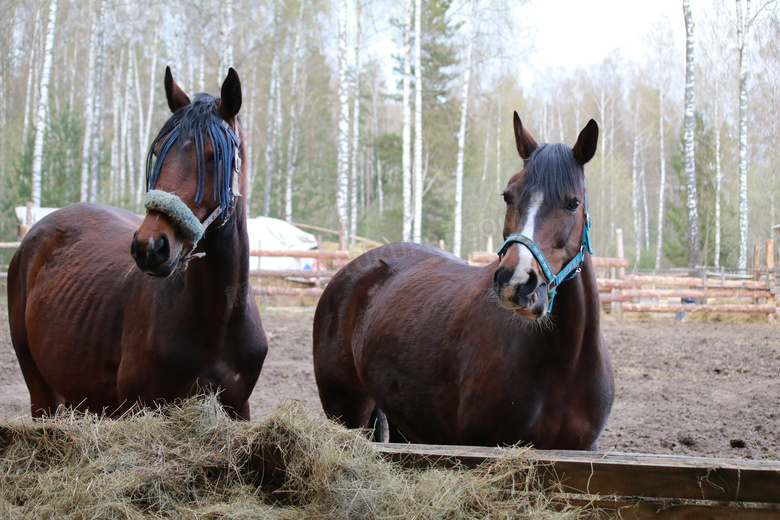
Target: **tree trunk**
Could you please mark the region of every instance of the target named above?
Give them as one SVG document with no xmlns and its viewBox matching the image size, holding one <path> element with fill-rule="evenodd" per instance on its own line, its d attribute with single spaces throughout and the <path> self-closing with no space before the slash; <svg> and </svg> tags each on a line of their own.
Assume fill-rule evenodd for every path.
<svg viewBox="0 0 780 520">
<path fill-rule="evenodd" d="M 354 52 L 355 60 L 355 65 L 354 94 L 352 116 L 352 141 L 353 139 L 350 181 L 350 238 L 357 234 L 358 202 L 359 152 L 358 153 L 359 139 L 360 117 L 360 42 L 361 35 L 360 14 L 360 0 L 356 0 L 356 31 Z M 354 238 L 350 241 L 354 243 Z"/>
<path fill-rule="evenodd" d="M 27 137 L 29 130 L 29 119 L 34 91 L 34 82 L 36 66 L 35 65 L 35 52 L 37 45 L 37 39 L 40 14 L 40 9 L 36 9 L 36 18 L 35 18 L 33 34 L 30 47 L 30 54 L 25 102 L 22 141 L 22 146 L 24 150 L 27 145 Z"/>
<path fill-rule="evenodd" d="M 89 193 L 88 200 L 91 202 L 97 202 L 99 168 L 100 164 L 100 152 L 102 121 L 101 113 L 102 109 L 102 96 L 104 75 L 103 72 L 104 50 L 105 2 L 101 2 L 96 20 L 98 28 L 95 54 L 94 101 L 91 136 Z"/>
<path fill-rule="evenodd" d="M 501 150 L 502 152 L 501 130 L 503 125 L 501 124 L 502 118 L 502 99 L 500 93 L 497 110 L 496 139 L 496 193 L 499 194 L 502 192 L 502 176 L 501 165 L 502 157 Z"/>
<path fill-rule="evenodd" d="M 683 9 L 687 36 L 686 41 L 686 72 L 685 95 L 684 130 L 684 157 L 688 215 L 688 267 L 693 268 L 701 264 L 701 259 L 699 241 L 699 229 L 697 205 L 697 196 L 694 149 L 694 128 L 695 124 L 694 115 L 695 54 L 694 24 L 688 0 L 683 0 Z"/>
<path fill-rule="evenodd" d="M 743 19 L 741 0 L 736 0 L 737 14 L 737 33 L 739 57 L 739 150 L 739 239 L 738 268 L 743 270 L 747 268 L 748 230 L 747 183 L 747 35 L 750 17 L 750 0 L 746 0 L 746 11 Z"/>
<path fill-rule="evenodd" d="M 349 107 L 348 103 L 349 91 L 346 69 L 347 38 L 346 33 L 346 0 L 339 0 L 338 22 L 339 26 L 338 55 L 338 95 L 339 101 L 337 169 L 338 177 L 337 208 L 339 220 L 340 247 L 345 248 L 348 243 L 349 219 L 348 205 L 349 185 Z"/>
<path fill-rule="evenodd" d="M 136 204 L 140 207 L 143 202 L 146 189 L 145 174 L 145 169 L 147 149 L 150 140 L 151 124 L 154 106 L 155 81 L 156 67 L 158 56 L 158 44 L 159 28 L 156 28 L 152 48 L 152 61 L 150 69 L 149 88 L 147 114 L 145 118 L 143 114 L 143 105 L 141 101 L 141 94 L 139 81 L 140 69 L 136 60 L 134 61 L 136 92 L 138 108 L 139 122 L 139 134 L 138 138 L 139 146 L 139 164 L 138 168 L 139 176 L 137 184 L 136 199 Z"/>
<path fill-rule="evenodd" d="M 472 0 L 472 6 L 471 21 L 469 26 L 468 43 L 462 99 L 461 110 L 460 128 L 458 138 L 458 152 L 456 166 L 455 207 L 454 226 L 454 239 L 453 252 L 455 256 L 461 257 L 462 237 L 462 216 L 463 194 L 463 170 L 464 154 L 470 79 L 472 62 L 472 54 L 474 34 L 474 25 L 476 22 L 476 14 L 477 0 Z"/>
<path fill-rule="evenodd" d="M 415 121 L 414 125 L 415 135 L 413 176 L 414 180 L 413 227 L 413 242 L 421 243 L 422 221 L 423 177 L 422 163 L 423 147 L 422 108 L 422 92 L 421 55 L 422 37 L 421 32 L 422 0 L 416 0 L 415 7 L 415 110 Z"/>
<path fill-rule="evenodd" d="M 638 99 L 635 103 L 633 119 L 634 119 L 634 134 L 632 160 L 632 203 L 634 230 L 634 235 L 635 257 L 634 268 L 639 266 L 641 254 L 641 231 L 639 201 L 639 179 L 638 166 L 639 144 L 640 137 L 638 126 Z"/>
<path fill-rule="evenodd" d="M 96 15 L 97 11 L 93 8 L 90 8 L 90 20 L 92 25 L 88 56 L 86 92 L 84 98 L 84 134 L 82 148 L 82 158 L 80 182 L 80 201 L 87 201 L 89 192 L 90 162 L 90 152 L 92 140 L 91 135 L 93 127 L 94 99 L 95 58 L 98 36 L 98 29 L 99 20 Z"/>
<path fill-rule="evenodd" d="M 52 63 L 54 33 L 56 24 L 57 0 L 50 0 L 49 18 L 43 55 L 43 63 L 36 121 L 36 132 L 33 152 L 31 186 L 32 184 L 31 201 L 33 207 L 40 207 L 41 200 L 42 166 L 43 144 L 45 133 L 48 107 L 49 85 Z"/>
<path fill-rule="evenodd" d="M 715 167 L 716 171 L 715 210 L 715 239 L 714 266 L 719 268 L 720 264 L 721 242 L 721 204 L 722 176 L 720 156 L 721 139 L 720 134 L 719 88 L 719 83 L 716 81 L 715 108 L 715 115 L 714 119 L 717 126 L 715 130 Z"/>
<path fill-rule="evenodd" d="M 292 73 L 291 98 L 289 117 L 289 127 L 286 176 L 285 197 L 285 220 L 292 223 L 293 179 L 297 160 L 298 142 L 298 131 L 297 126 L 298 112 L 303 110 L 303 106 L 299 107 L 299 103 L 303 104 L 304 96 L 298 96 L 299 85 L 298 78 L 298 65 L 303 18 L 306 0 L 301 0 L 296 27 L 296 32 L 293 50 Z"/>
<path fill-rule="evenodd" d="M 660 166 L 659 193 L 658 220 L 658 232 L 655 265 L 656 270 L 660 269 L 662 253 L 664 216 L 664 209 L 665 189 L 666 181 L 664 133 L 664 95 L 662 87 L 659 91 L 659 144 Z"/>
<path fill-rule="evenodd" d="M 644 151 L 642 151 L 640 155 L 640 174 L 643 208 L 643 230 L 645 246 L 645 250 L 649 252 L 650 248 L 649 221 L 648 199 L 647 192 L 645 168 L 645 164 Z"/>
<path fill-rule="evenodd" d="M 411 55 L 412 51 L 411 38 L 412 0 L 406 0 L 405 5 L 404 40 L 404 59 L 403 92 L 402 167 L 403 197 L 403 241 L 408 242 L 412 237 L 412 186 L 411 163 L 411 64 Z"/>
<path fill-rule="evenodd" d="M 122 96 L 120 95 L 121 79 L 123 74 L 124 56 L 124 46 L 120 52 L 120 57 L 114 69 L 114 75 L 112 83 L 112 123 L 113 127 L 110 154 L 110 180 L 111 191 L 109 199 L 115 205 L 119 205 L 120 197 L 120 171 L 121 143 L 121 102 Z"/>
<path fill-rule="evenodd" d="M 275 101 L 277 94 L 279 70 L 279 64 L 278 49 L 275 48 L 272 60 L 271 73 L 269 88 L 269 95 L 267 107 L 267 125 L 265 155 L 265 181 L 264 204 L 263 216 L 269 217 L 271 208 L 271 193 L 274 168 L 274 162 L 276 142 L 276 135 L 277 129 L 275 125 L 276 121 L 275 112 Z"/>
</svg>

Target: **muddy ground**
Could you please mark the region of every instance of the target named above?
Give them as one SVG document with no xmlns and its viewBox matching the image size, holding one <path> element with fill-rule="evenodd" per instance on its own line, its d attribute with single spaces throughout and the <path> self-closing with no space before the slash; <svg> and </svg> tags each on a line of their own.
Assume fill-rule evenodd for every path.
<svg viewBox="0 0 780 520">
<path fill-rule="evenodd" d="M 606 316 L 602 328 L 610 349 L 616 378 L 616 402 L 599 444 L 600 450 L 697 456 L 780 460 L 780 325 L 750 324 L 719 322 L 695 323 L 678 322 L 670 318 L 618 321 Z M 262 418 L 287 399 L 299 400 L 314 410 L 321 412 L 311 362 L 311 328 L 313 313 L 310 309 L 287 311 L 264 309 L 261 314 L 270 342 L 270 351 L 251 402 L 253 419 Z M 12 417 L 29 414 L 29 397 L 11 345 L 5 305 L 0 304 L 0 417 Z"/>
</svg>

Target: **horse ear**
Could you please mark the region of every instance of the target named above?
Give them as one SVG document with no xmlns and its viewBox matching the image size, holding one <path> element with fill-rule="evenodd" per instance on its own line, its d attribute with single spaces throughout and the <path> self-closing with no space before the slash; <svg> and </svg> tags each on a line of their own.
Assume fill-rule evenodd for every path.
<svg viewBox="0 0 780 520">
<path fill-rule="evenodd" d="M 576 143 L 572 149 L 575 159 L 582 167 L 595 155 L 598 139 L 599 129 L 597 124 L 594 119 L 590 119 L 586 126 L 580 133 Z"/>
<path fill-rule="evenodd" d="M 184 92 L 176 83 L 173 78 L 170 67 L 166 67 L 164 83 L 165 91 L 168 104 L 171 112 L 175 112 L 179 109 L 190 104 L 191 102 L 188 96 Z"/>
<path fill-rule="evenodd" d="M 516 111 L 514 111 L 513 122 L 516 144 L 517 150 L 520 156 L 524 161 L 528 159 L 537 147 L 537 143 L 523 126 L 519 117 Z"/>
<path fill-rule="evenodd" d="M 223 118 L 228 121 L 234 118 L 238 113 L 241 107 L 242 101 L 241 83 L 237 72 L 231 67 L 226 78 L 222 84 L 221 91 L 220 113 Z"/>
</svg>

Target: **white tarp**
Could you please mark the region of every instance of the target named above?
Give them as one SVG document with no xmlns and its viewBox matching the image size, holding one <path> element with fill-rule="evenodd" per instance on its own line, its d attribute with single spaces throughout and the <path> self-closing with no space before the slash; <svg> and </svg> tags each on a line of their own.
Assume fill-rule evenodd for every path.
<svg viewBox="0 0 780 520">
<path fill-rule="evenodd" d="M 25 226 L 30 226 L 39 221 L 49 214 L 55 211 L 60 208 L 57 208 L 31 207 L 31 223 L 27 224 L 27 216 L 28 212 L 26 206 L 21 206 L 19 207 L 15 207 L 15 213 L 20 225 Z"/>
<path fill-rule="evenodd" d="M 305 232 L 283 220 L 266 217 L 248 218 L 247 223 L 250 247 L 252 249 L 277 250 L 307 250 L 316 248 L 318 244 L 315 236 Z M 314 258 L 266 257 L 261 258 L 255 257 L 250 257 L 250 269 L 291 270 L 312 268 Z"/>
</svg>

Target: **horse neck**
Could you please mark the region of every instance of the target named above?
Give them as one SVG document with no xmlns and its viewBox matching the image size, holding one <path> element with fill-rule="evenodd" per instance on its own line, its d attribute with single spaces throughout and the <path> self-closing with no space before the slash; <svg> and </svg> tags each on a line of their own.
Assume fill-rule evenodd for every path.
<svg viewBox="0 0 780 520">
<path fill-rule="evenodd" d="M 581 271 L 578 276 L 561 284 L 556 295 L 552 315 L 552 326 L 548 332 L 551 336 L 555 336 L 562 345 L 568 345 L 578 349 L 598 345 L 598 341 L 593 341 L 600 333 L 600 309 L 599 296 L 596 278 L 590 255 L 586 252 L 581 267 Z M 588 352 L 580 352 L 586 356 Z"/>
<path fill-rule="evenodd" d="M 249 261 L 249 243 L 246 219 L 246 205 L 243 198 L 238 198 L 233 213 L 227 223 L 221 227 L 208 231 L 199 243 L 195 251 L 205 253 L 204 257 L 192 259 L 185 274 L 185 283 L 194 290 L 210 293 L 219 298 L 225 298 L 226 293 L 230 288 L 245 289 L 248 281 Z"/>
</svg>

